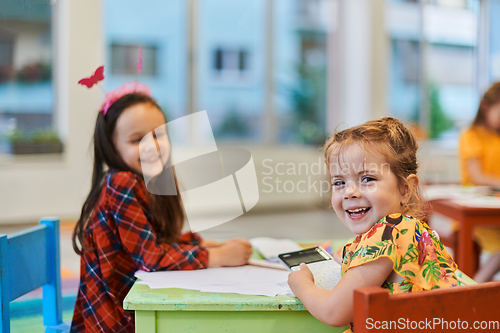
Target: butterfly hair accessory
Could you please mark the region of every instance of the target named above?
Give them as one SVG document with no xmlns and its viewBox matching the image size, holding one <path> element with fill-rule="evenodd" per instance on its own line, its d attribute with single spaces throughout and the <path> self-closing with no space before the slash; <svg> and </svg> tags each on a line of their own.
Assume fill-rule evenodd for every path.
<svg viewBox="0 0 500 333">
<path fill-rule="evenodd" d="M 104 80 L 104 66 L 99 66 L 96 70 L 90 77 L 84 78 L 78 81 L 79 84 L 87 86 L 87 88 L 91 88 L 92 87 L 100 81 Z"/>
</svg>

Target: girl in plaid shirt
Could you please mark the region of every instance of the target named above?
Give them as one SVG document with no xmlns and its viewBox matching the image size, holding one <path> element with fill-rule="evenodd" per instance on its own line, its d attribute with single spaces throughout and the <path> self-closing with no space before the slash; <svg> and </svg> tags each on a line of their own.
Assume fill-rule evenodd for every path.
<svg viewBox="0 0 500 333">
<path fill-rule="evenodd" d="M 246 264 L 252 252 L 250 243 L 243 239 L 234 239 L 224 242 L 208 241 L 191 232 L 181 234 L 185 217 L 179 195 L 160 196 L 149 193 L 144 182 L 142 170 L 152 171 L 160 158 L 163 166 L 170 156 L 163 156 L 158 149 L 140 154 L 139 141 L 150 132 L 154 133 L 154 142 L 163 152 L 170 151 L 167 135 L 156 129 L 166 123 L 164 115 L 155 101 L 150 97 L 149 88 L 141 90 L 136 87 L 128 93 L 123 87 L 108 94 L 98 114 L 94 135 L 94 160 L 91 190 L 85 202 L 73 234 L 73 247 L 81 257 L 81 279 L 74 312 L 71 332 L 134 332 L 134 312 L 123 310 L 123 300 L 135 281 L 134 273 L 138 270 L 150 271 L 165 270 L 186 270 L 201 269 L 210 266 L 236 266 Z M 174 182 L 177 190 L 177 183 L 174 172 Z"/>
</svg>

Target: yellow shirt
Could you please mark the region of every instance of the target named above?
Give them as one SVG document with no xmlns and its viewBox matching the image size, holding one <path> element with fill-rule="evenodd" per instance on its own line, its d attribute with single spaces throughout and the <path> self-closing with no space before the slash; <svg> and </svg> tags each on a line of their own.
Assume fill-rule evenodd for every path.
<svg viewBox="0 0 500 333">
<path fill-rule="evenodd" d="M 459 154 L 461 174 L 461 183 L 464 185 L 475 185 L 473 179 L 468 171 L 467 164 L 470 159 L 479 159 L 480 167 L 484 175 L 500 179 L 500 135 L 499 133 L 480 126 L 472 126 L 463 133 L 460 139 L 459 150 Z"/>
</svg>

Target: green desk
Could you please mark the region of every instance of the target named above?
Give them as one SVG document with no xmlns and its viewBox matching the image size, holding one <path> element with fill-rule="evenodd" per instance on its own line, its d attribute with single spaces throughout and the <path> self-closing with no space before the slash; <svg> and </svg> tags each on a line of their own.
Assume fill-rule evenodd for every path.
<svg viewBox="0 0 500 333">
<path fill-rule="evenodd" d="M 147 286 L 135 283 L 125 299 L 123 306 L 125 310 L 135 310 L 136 333 L 172 332 L 177 333 L 200 332 L 204 333 L 213 332 L 255 333 L 296 332 L 342 332 L 348 327 L 340 328 L 334 328 L 322 323 L 311 315 L 297 298 L 293 296 L 279 296 L 273 297 L 235 294 L 229 293 L 209 293 L 183 289 L 151 289 Z M 338 240 L 332 243 L 336 246 L 343 243 Z"/>
<path fill-rule="evenodd" d="M 223 293 L 208 293 L 183 289 L 151 289 L 147 286 L 135 283 L 123 302 L 124 309 L 135 311 L 136 333 L 176 332 L 174 333 L 200 332 L 204 333 L 211 332 L 259 333 L 270 332 L 343 332 L 346 328 L 334 328 L 322 323 L 311 315 L 297 298 L 292 296 L 280 296 L 272 297 Z"/>
</svg>

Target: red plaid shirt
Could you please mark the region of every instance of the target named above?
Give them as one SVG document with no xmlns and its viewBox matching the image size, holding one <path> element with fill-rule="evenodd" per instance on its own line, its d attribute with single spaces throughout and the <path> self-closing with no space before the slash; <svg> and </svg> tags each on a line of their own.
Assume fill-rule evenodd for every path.
<svg viewBox="0 0 500 333">
<path fill-rule="evenodd" d="M 149 221 L 150 217 L 145 184 L 141 178 L 129 172 L 110 172 L 107 176 L 97 205 L 87 228 L 85 242 L 96 250 L 92 252 L 83 250 L 81 258 L 81 279 L 74 312 L 71 332 L 134 332 L 134 311 L 125 311 L 122 306 L 124 298 L 136 280 L 134 273 L 138 270 L 150 271 L 165 270 L 189 270 L 206 268 L 208 264 L 208 250 L 200 245 L 202 237 L 193 233 L 184 233 L 175 244 L 157 243 L 156 235 Z"/>
</svg>

